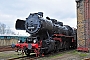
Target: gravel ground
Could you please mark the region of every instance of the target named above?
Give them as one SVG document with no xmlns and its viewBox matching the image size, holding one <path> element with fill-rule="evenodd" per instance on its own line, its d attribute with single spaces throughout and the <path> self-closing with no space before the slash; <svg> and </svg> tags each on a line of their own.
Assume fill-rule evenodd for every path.
<svg viewBox="0 0 90 60">
<path fill-rule="evenodd" d="M 49 56 L 41 57 L 37 59 L 34 60 L 81 60 L 85 58 L 90 58 L 90 53 L 80 52 L 74 51 L 76 50 L 72 50 L 70 51 L 62 52 L 53 54 Z M 0 52 L 0 60 L 7 60 L 11 58 L 21 57 L 23 55 L 18 55 L 18 53 L 14 51 L 7 51 L 3 52 Z M 24 60 L 26 60 L 25 58 Z M 20 54 L 20 53 L 19 52 L 19 54 Z"/>
<path fill-rule="evenodd" d="M 78 56 L 70 54 L 65 54 L 65 55 L 58 57 L 55 58 L 50 60 L 80 60 L 80 58 Z"/>
<path fill-rule="evenodd" d="M 8 60 L 10 58 L 21 57 L 21 55 L 18 55 L 18 53 L 14 51 L 3 51 L 5 52 L 0 52 L 0 60 Z"/>
<path fill-rule="evenodd" d="M 63 56 L 59 56 L 50 58 L 44 57 L 45 58 L 35 59 L 38 60 L 81 60 L 81 58 L 79 56 L 70 54 L 64 54 Z"/>
<path fill-rule="evenodd" d="M 60 52 L 62 53 L 55 54 L 51 56 L 47 57 L 45 57 L 37 59 L 35 60 L 84 60 L 86 58 L 90 58 L 90 53 L 82 52 L 78 52 L 75 50 L 71 50 L 73 51 Z"/>
</svg>

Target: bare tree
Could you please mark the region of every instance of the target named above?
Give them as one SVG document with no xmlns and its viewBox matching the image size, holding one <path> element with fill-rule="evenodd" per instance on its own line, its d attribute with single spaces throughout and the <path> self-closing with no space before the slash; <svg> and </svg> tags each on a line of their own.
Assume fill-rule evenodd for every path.
<svg viewBox="0 0 90 60">
<path fill-rule="evenodd" d="M 11 30 L 9 26 L 6 28 L 6 34 L 10 34 L 11 32 Z"/>
<path fill-rule="evenodd" d="M 6 30 L 6 25 L 5 24 L 1 24 L 1 34 L 5 34 Z"/>
<path fill-rule="evenodd" d="M 0 35 L 2 33 L 1 22 L 0 24 Z"/>
<path fill-rule="evenodd" d="M 0 34 L 14 34 L 12 35 L 16 34 L 11 30 L 9 26 L 7 26 L 4 24 L 0 23 Z"/>
</svg>

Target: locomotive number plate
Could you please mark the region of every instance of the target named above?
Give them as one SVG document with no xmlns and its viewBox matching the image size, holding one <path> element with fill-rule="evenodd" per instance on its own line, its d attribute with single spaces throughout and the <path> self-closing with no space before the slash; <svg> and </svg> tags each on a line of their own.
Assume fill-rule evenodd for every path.
<svg viewBox="0 0 90 60">
<path fill-rule="evenodd" d="M 28 29 L 34 29 L 34 27 L 28 27 Z"/>
</svg>

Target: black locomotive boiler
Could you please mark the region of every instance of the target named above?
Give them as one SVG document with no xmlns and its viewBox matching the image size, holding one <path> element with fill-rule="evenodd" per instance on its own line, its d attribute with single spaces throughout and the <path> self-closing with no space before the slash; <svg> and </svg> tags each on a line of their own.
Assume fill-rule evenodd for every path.
<svg viewBox="0 0 90 60">
<path fill-rule="evenodd" d="M 26 20 L 23 20 L 17 19 L 16 24 L 16 26 L 15 26 L 17 30 L 26 30 L 26 33 L 27 31 L 30 35 L 26 40 L 24 43 L 18 43 L 14 45 L 11 46 L 16 47 L 24 51 L 26 55 L 30 55 L 30 53 L 34 53 L 32 52 L 36 53 L 36 56 L 41 56 L 45 54 L 47 54 L 51 52 L 61 51 L 59 50 L 64 49 L 65 49 L 65 50 L 73 48 L 76 48 L 77 44 L 76 43 L 76 29 L 71 27 L 68 25 L 63 25 L 63 23 L 58 21 L 55 19 L 51 19 L 48 17 L 47 16 L 45 20 L 43 17 L 43 12 L 40 12 L 36 13 L 31 13 Z"/>
</svg>

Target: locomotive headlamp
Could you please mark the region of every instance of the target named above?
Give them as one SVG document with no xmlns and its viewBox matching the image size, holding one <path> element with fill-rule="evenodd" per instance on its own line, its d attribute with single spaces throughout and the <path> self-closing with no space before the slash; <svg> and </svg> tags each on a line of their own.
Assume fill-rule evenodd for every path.
<svg viewBox="0 0 90 60">
<path fill-rule="evenodd" d="M 33 43 L 36 43 L 37 41 L 37 39 L 35 39 L 34 38 Z"/>
<path fill-rule="evenodd" d="M 20 40 L 17 42 L 20 43 Z"/>
<path fill-rule="evenodd" d="M 18 40 L 18 43 L 22 43 L 22 40 Z"/>
</svg>

